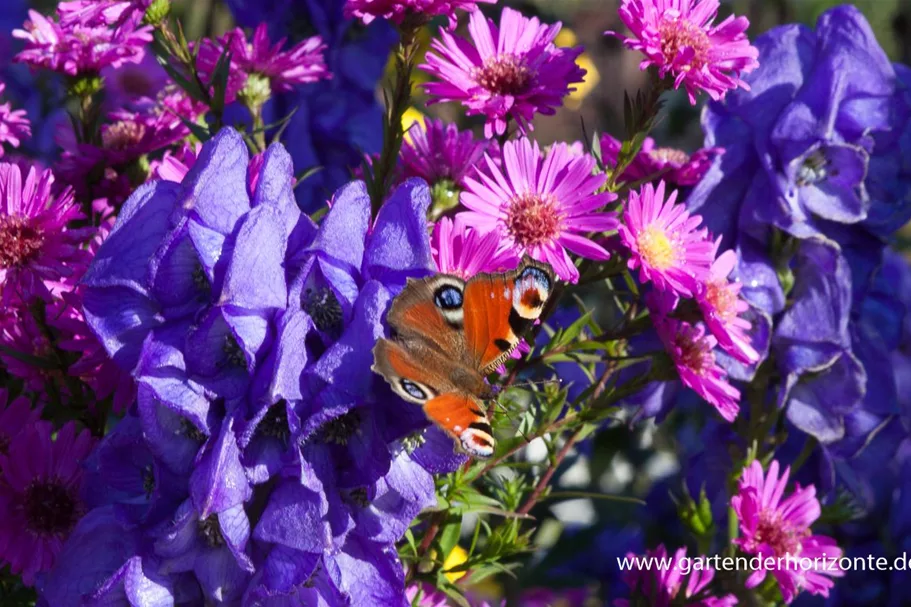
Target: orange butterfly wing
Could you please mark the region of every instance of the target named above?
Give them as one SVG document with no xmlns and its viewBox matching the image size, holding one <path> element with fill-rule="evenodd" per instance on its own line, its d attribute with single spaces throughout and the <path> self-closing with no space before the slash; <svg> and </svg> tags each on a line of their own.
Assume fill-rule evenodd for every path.
<svg viewBox="0 0 911 607">
<path fill-rule="evenodd" d="M 465 287 L 464 300 L 464 329 L 469 353 L 473 355 L 478 369 L 485 375 L 491 372 L 505 360 L 518 344 L 521 337 L 541 315 L 544 306 L 553 289 L 554 275 L 549 267 L 527 259 L 516 271 L 503 274 L 481 274 L 469 281 Z"/>
</svg>

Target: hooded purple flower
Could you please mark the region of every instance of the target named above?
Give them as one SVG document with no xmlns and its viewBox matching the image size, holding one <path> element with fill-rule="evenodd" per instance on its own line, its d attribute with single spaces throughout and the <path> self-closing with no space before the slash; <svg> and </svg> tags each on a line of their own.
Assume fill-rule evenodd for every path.
<svg viewBox="0 0 911 607">
<path fill-rule="evenodd" d="M 127 417 L 91 460 L 94 506 L 141 525 L 143 551 L 125 557 L 101 584 L 98 596 L 120 596 L 154 570 L 158 587 L 177 596 L 185 586 L 196 590 L 189 600 L 221 602 L 288 600 L 392 604 L 404 600 L 403 570 L 393 548 L 418 513 L 435 502 L 432 474 L 460 464 L 428 437 L 422 446 L 407 438 L 428 425 L 420 410 L 396 398 L 370 370 L 373 344 L 384 331 L 383 315 L 408 278 L 427 275 L 432 264 L 426 217 L 431 195 L 425 183 L 411 179 L 396 189 L 373 222 L 365 185 L 356 181 L 338 191 L 318 228 L 293 204 L 291 159 L 279 145 L 251 161 L 238 134 L 227 129 L 205 145 L 180 182 L 157 181 L 142 187 L 128 200 L 84 279 L 84 316 L 114 360 L 131 371 L 138 384 L 137 418 Z M 57 571 L 58 584 L 66 583 L 76 571 Z"/>
<path fill-rule="evenodd" d="M 708 228 L 729 246 L 741 241 L 742 232 L 763 241 L 767 238 L 764 225 L 772 224 L 801 239 L 825 231 L 825 223 L 859 224 L 871 216 L 871 200 L 866 187 L 870 159 L 881 153 L 875 135 L 893 129 L 896 100 L 896 74 L 861 13 L 853 6 L 840 6 L 823 13 L 814 30 L 796 24 L 775 28 L 755 40 L 763 60 L 759 68 L 744 78 L 751 90 L 731 91 L 724 103 L 712 102 L 703 117 L 706 145 L 726 148 L 688 200 L 689 207 L 708 218 Z"/>
</svg>

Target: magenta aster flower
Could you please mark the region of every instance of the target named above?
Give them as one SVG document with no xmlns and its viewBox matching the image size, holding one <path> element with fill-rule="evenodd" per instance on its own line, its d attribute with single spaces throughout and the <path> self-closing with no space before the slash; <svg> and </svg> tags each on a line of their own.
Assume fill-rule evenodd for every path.
<svg viewBox="0 0 911 607">
<path fill-rule="evenodd" d="M 88 26 L 111 25 L 121 26 L 126 23 L 138 24 L 154 0 L 68 0 L 59 3 L 57 10 L 60 17 L 60 24 L 67 25 L 75 23 Z"/>
<path fill-rule="evenodd" d="M 678 186 L 692 186 L 698 183 L 709 169 L 714 158 L 723 152 L 723 148 L 703 148 L 691 155 L 679 149 L 662 147 L 657 147 L 654 139 L 647 137 L 644 141 L 640 152 L 623 172 L 622 181 L 629 183 L 634 183 L 646 180 L 663 180 L 668 184 Z M 608 134 L 603 134 L 600 141 L 603 161 L 609 166 L 616 166 L 622 142 Z"/>
<path fill-rule="evenodd" d="M 635 558 L 645 563 L 645 559 L 651 559 L 651 563 L 662 562 L 671 564 L 668 568 L 632 569 L 623 573 L 623 580 L 629 586 L 633 597 L 644 598 L 651 607 L 669 607 L 673 605 L 681 605 L 685 607 L 731 607 L 738 604 L 736 597 L 730 595 L 720 598 L 707 595 L 708 587 L 714 578 L 715 570 L 708 566 L 701 569 L 696 569 L 685 563 L 687 548 L 681 547 L 669 558 L 666 547 L 662 544 L 652 550 L 648 550 L 644 556 L 640 557 L 633 553 L 626 553 L 627 562 L 635 562 Z M 629 607 L 632 603 L 626 599 L 617 599 L 613 604 L 617 607 Z"/>
<path fill-rule="evenodd" d="M 619 36 L 626 47 L 642 52 L 645 56 L 639 67 L 644 70 L 651 65 L 656 66 L 662 78 L 669 74 L 673 76 L 675 89 L 684 86 L 691 103 L 695 104 L 695 96 L 702 89 L 714 100 L 721 100 L 728 90 L 740 87 L 749 91 L 749 87 L 739 76 L 758 67 L 758 50 L 750 45 L 745 33 L 749 25 L 748 18 L 730 16 L 718 25 L 712 25 L 717 15 L 720 0 L 622 0 L 619 16 L 632 33 L 632 37 Z M 613 31 L 606 34 L 616 35 Z"/>
<path fill-rule="evenodd" d="M 658 335 L 676 367 L 681 382 L 692 390 L 714 407 L 725 420 L 733 422 L 739 411 L 740 392 L 727 382 L 727 374 L 716 362 L 713 351 L 718 341 L 711 335 L 706 333 L 705 327 L 700 324 L 695 326 L 669 317 L 659 317 L 653 322 Z"/>
<path fill-rule="evenodd" d="M 844 571 L 830 564 L 833 557 L 836 564 L 843 552 L 830 537 L 812 534 L 810 527 L 820 516 L 821 510 L 814 486 L 802 487 L 798 484 L 788 498 L 783 498 L 791 471 L 787 467 L 779 479 L 779 463 L 774 459 L 769 465 L 766 476 L 759 461 L 755 460 L 743 470 L 739 485 L 739 493 L 731 498 L 731 505 L 739 520 L 741 536 L 733 541 L 745 552 L 762 556 L 760 562 L 761 568 L 753 572 L 746 581 L 746 587 L 753 588 L 761 583 L 770 572 L 778 583 L 785 603 L 790 603 L 803 590 L 815 595 L 827 596 L 834 583 L 831 578 L 844 576 Z M 776 557 L 767 563 L 765 557 Z"/>
<path fill-rule="evenodd" d="M 476 166 L 489 148 L 496 145 L 496 141 L 477 141 L 470 131 L 461 131 L 452 123 L 426 118 L 423 124 L 415 122 L 408 131 L 409 138 L 403 143 L 400 155 L 400 168 L 403 178 L 420 177 L 432 185 L 445 181 L 449 181 L 459 188 L 464 188 L 465 178 L 473 173 Z"/>
<path fill-rule="evenodd" d="M 478 11 L 471 14 L 469 28 L 473 44 L 444 31 L 430 44 L 436 53 L 429 52 L 421 68 L 439 80 L 423 85 L 432 102 L 459 101 L 467 108 L 467 115 L 486 115 L 485 134 L 487 138 L 505 133 L 509 118 L 515 119 L 523 133 L 530 129 L 535 112 L 551 116 L 561 104 L 563 97 L 573 90 L 570 85 L 582 81 L 586 72 L 577 66 L 576 59 L 582 52 L 582 48 L 559 48 L 553 42 L 562 24 L 544 25 L 536 18 L 527 18 L 511 8 L 503 8 L 499 28 Z"/>
<path fill-rule="evenodd" d="M 0 105 L 0 157 L 4 155 L 3 144 L 8 143 L 11 147 L 16 148 L 20 145 L 22 140 L 30 137 L 31 133 L 30 123 L 25 110 L 13 110 L 11 104 L 4 103 Z M 2 95 L 6 85 L 0 81 L 0 95 Z"/>
<path fill-rule="evenodd" d="M 454 221 L 447 217 L 443 217 L 435 224 L 431 239 L 431 251 L 437 269 L 440 273 L 453 274 L 467 279 L 483 272 L 497 272 L 516 267 L 519 259 L 510 248 L 501 248 L 501 238 L 497 231 L 481 232 L 465 225 L 463 217 L 457 216 Z"/>
<path fill-rule="evenodd" d="M 753 364 L 759 360 L 759 354 L 752 346 L 748 332 L 751 326 L 750 322 L 739 316 L 749 309 L 749 304 L 739 296 L 742 286 L 740 282 L 728 280 L 729 276 L 737 264 L 737 255 L 733 250 L 729 250 L 716 258 L 711 267 L 709 278 L 696 288 L 696 299 L 701 310 L 707 327 L 724 350 L 745 364 Z M 715 241 L 715 252 L 717 252 L 721 238 Z"/>
<path fill-rule="evenodd" d="M 555 144 L 545 156 L 537 145 L 524 138 L 506 143 L 503 150 L 503 170 L 490 157 L 486 155 L 487 171 L 479 171 L 476 177 L 465 178 L 466 190 L 461 196 L 461 203 L 471 211 L 458 214 L 464 224 L 484 233 L 496 230 L 503 242 L 519 258 L 526 254 L 533 258 L 550 264 L 562 279 L 575 282 L 578 278 L 578 271 L 566 250 L 591 259 L 607 260 L 610 253 L 587 237 L 588 233 L 616 230 L 619 225 L 614 213 L 597 212 L 617 196 L 608 192 L 597 193 L 606 180 L 605 174 L 592 174 L 596 162 L 588 155 L 572 155 L 565 143 Z"/>
<path fill-rule="evenodd" d="M 52 195 L 53 175 L 48 169 L 39 173 L 33 166 L 23 181 L 19 166 L 0 162 L 0 300 L 6 305 L 15 299 L 26 300 L 38 296 L 50 301 L 50 287 L 65 277 L 71 276 L 91 258 L 81 247 L 94 233 L 92 228 L 68 229 L 68 223 L 84 217 L 74 202 L 72 190 L 66 187 L 57 195 Z"/>
<path fill-rule="evenodd" d="M 347 0 L 344 9 L 345 16 L 359 18 L 367 25 L 377 18 L 382 18 L 400 24 L 407 15 L 417 15 L 428 19 L 437 16 L 447 16 L 452 29 L 456 24 L 455 10 L 462 10 L 475 11 L 480 3 L 494 4 L 497 0 Z"/>
<path fill-rule="evenodd" d="M 619 230 L 622 241 L 632 254 L 628 263 L 630 269 L 639 268 L 639 278 L 641 282 L 652 281 L 658 289 L 673 291 L 682 296 L 691 296 L 697 285 L 708 279 L 713 257 L 713 245 L 707 238 L 707 229 L 697 230 L 702 220 L 698 215 L 690 216 L 683 204 L 675 204 L 678 191 L 672 191 L 665 201 L 665 184 L 662 180 L 656 188 L 650 183 L 644 184 L 638 192 L 631 190 L 624 215 L 624 220 Z"/>
<path fill-rule="evenodd" d="M 77 432 L 75 423 L 71 422 L 56 431 L 49 422 L 39 421 L 21 432 L 11 442 L 7 453 L 0 456 L 0 559 L 8 563 L 12 572 L 21 576 L 25 585 L 33 585 L 37 573 L 49 570 L 68 535 L 85 511 L 85 506 L 80 496 L 83 476 L 81 463 L 92 449 L 93 441 L 88 431 Z"/>
<path fill-rule="evenodd" d="M 228 32 L 217 41 L 206 39 L 201 43 L 197 64 L 201 74 L 206 78 L 210 78 L 220 57 L 225 50 L 232 56 L 228 79 L 227 100 L 231 101 L 239 94 L 263 101 L 268 98 L 270 92 L 282 92 L 291 90 L 298 85 L 314 82 L 331 77 L 322 56 L 326 46 L 318 36 L 305 39 L 289 50 L 283 51 L 286 40 L 282 39 L 274 45 L 270 45 L 267 23 L 260 23 L 249 42 L 243 30 L 238 28 Z"/>
<path fill-rule="evenodd" d="M 33 10 L 29 10 L 29 19 L 22 28 L 14 30 L 12 35 L 25 41 L 25 48 L 14 59 L 35 68 L 41 68 L 72 76 L 97 73 L 107 67 L 118 67 L 126 63 L 138 63 L 143 59 L 146 45 L 152 41 L 151 26 L 132 27 L 127 25 L 115 28 L 104 25 L 88 26 L 76 20 L 65 25 L 47 18 Z"/>
<path fill-rule="evenodd" d="M 0 455 L 5 455 L 8 451 L 12 440 L 18 436 L 20 432 L 36 423 L 40 418 L 41 408 L 32 408 L 28 398 L 21 396 L 17 397 L 10 401 L 6 390 L 0 388 Z"/>
</svg>

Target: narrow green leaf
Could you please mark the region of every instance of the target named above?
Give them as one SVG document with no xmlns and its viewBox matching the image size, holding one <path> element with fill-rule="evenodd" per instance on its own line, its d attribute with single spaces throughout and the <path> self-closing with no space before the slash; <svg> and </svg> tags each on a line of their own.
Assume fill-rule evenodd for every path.
<svg viewBox="0 0 911 607">
<path fill-rule="evenodd" d="M 638 498 L 633 497 L 582 491 L 555 491 L 544 497 L 539 501 L 552 500 L 559 500 L 578 499 L 585 498 L 597 500 L 636 504 L 645 506 L 646 502 Z"/>
</svg>

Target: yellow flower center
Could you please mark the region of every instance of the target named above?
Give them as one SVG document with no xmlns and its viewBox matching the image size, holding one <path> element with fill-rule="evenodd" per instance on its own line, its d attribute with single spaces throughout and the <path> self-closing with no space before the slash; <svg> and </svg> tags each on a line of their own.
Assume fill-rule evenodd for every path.
<svg viewBox="0 0 911 607">
<path fill-rule="evenodd" d="M 665 270 L 675 265 L 678 259 L 677 250 L 674 243 L 664 230 L 657 226 L 652 225 L 645 228 L 637 237 L 637 244 L 640 255 L 649 266 L 659 270 Z"/>
</svg>

